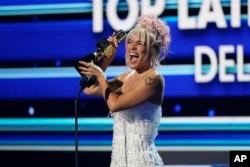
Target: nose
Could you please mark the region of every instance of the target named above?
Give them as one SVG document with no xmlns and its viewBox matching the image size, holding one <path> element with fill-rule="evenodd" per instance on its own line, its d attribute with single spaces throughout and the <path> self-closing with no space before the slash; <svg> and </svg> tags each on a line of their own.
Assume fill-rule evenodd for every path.
<svg viewBox="0 0 250 167">
<path fill-rule="evenodd" d="M 132 43 L 131 49 L 132 48 L 134 50 L 138 49 L 137 48 L 137 44 L 136 43 Z"/>
</svg>

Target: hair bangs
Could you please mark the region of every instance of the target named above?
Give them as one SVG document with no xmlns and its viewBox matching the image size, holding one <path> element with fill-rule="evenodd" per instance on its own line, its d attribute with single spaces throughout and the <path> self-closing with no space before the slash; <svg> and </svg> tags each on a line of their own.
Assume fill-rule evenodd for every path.
<svg viewBox="0 0 250 167">
<path fill-rule="evenodd" d="M 131 30 L 127 36 L 126 41 L 127 44 L 127 40 L 131 39 L 133 37 L 138 37 L 138 40 L 141 41 L 145 46 L 147 42 L 146 39 L 147 41 L 147 30 L 146 32 L 145 28 L 138 26 L 137 26 Z"/>
</svg>

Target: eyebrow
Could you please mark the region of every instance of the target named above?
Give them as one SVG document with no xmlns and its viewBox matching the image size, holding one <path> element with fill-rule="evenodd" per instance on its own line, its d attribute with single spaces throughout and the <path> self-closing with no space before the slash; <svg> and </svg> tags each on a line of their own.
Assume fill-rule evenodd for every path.
<svg viewBox="0 0 250 167">
<path fill-rule="evenodd" d="M 143 41 L 141 40 L 136 40 L 136 42 L 140 42 L 143 43 Z M 133 41 L 135 40 L 129 39 L 127 40 L 129 41 Z"/>
</svg>

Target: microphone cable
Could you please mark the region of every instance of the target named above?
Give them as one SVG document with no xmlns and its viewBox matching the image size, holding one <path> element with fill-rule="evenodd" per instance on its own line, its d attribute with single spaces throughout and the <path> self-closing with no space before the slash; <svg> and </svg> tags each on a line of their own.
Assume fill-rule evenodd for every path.
<svg viewBox="0 0 250 167">
<path fill-rule="evenodd" d="M 80 81 L 80 88 L 78 92 L 77 96 L 75 100 L 75 167 L 78 167 L 78 103 L 81 93 L 83 90 L 88 84 L 88 78 L 87 76 L 83 76 L 81 80 Z"/>
</svg>

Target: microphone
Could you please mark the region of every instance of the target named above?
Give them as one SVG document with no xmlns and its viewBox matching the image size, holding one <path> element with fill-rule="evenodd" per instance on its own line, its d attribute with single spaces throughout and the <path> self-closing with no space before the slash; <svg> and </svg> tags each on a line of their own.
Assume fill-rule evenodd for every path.
<svg viewBox="0 0 250 167">
<path fill-rule="evenodd" d="M 80 65 L 78 61 L 82 61 L 89 62 L 93 61 L 93 63 L 101 67 L 102 64 L 105 59 L 110 57 L 114 54 L 114 50 L 112 45 L 110 43 L 106 38 L 104 38 L 102 39 L 96 43 L 97 50 L 92 53 L 86 55 L 81 58 L 75 63 L 74 67 L 83 78 L 85 77 L 85 75 L 80 73 L 80 69 L 78 68 Z M 117 39 L 118 44 L 125 38 L 127 34 L 124 31 L 120 30 L 114 33 Z M 88 76 L 88 80 L 86 82 L 87 87 L 88 87 L 94 84 L 96 80 L 96 76 Z M 84 81 L 86 80 L 84 79 L 83 79 Z M 82 82 L 81 83 L 82 85 Z"/>
</svg>

